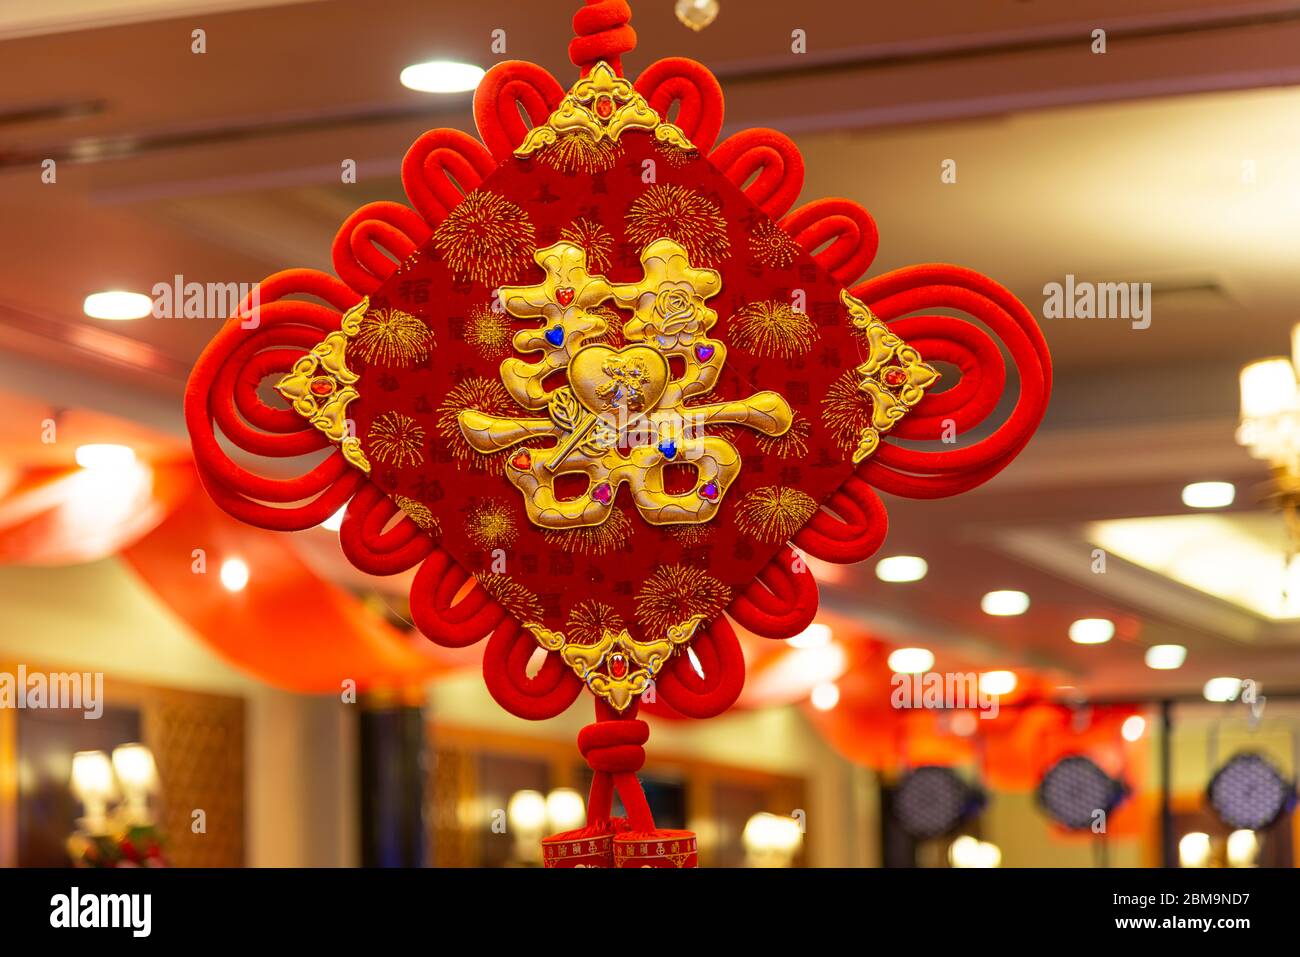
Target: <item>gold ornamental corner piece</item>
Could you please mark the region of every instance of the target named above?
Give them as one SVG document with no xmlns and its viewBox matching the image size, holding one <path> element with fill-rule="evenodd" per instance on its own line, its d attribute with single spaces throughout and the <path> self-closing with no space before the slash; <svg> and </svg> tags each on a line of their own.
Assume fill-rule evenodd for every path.
<svg viewBox="0 0 1300 957">
<path fill-rule="evenodd" d="M 854 327 L 865 337 L 868 347 L 868 359 L 854 370 L 861 377 L 857 388 L 871 399 L 871 424 L 862 430 L 859 444 L 852 457 L 854 464 L 861 464 L 878 449 L 881 435 L 887 433 L 925 396 L 926 390 L 940 378 L 938 371 L 923 361 L 919 352 L 891 331 L 868 307 L 845 290 L 841 292 L 841 301 L 848 310 Z"/>
<path fill-rule="evenodd" d="M 289 401 L 294 409 L 340 448 L 347 461 L 368 474 L 372 468 L 361 448 L 359 439 L 349 433 L 346 411 L 349 404 L 360 397 L 354 385 L 360 377 L 347 367 L 346 350 L 349 340 L 359 332 L 361 320 L 370 305 L 368 296 L 343 315 L 340 331 L 331 333 L 319 344 L 295 363 L 291 372 L 280 379 L 276 386 L 277 391 Z"/>
<path fill-rule="evenodd" d="M 625 130 L 636 129 L 653 132 L 658 143 L 692 153 L 695 148 L 680 128 L 662 120 L 627 79 L 617 76 L 609 65 L 603 61 L 596 64 L 588 75 L 576 83 L 544 125 L 533 128 L 515 152 L 516 157 L 524 159 L 557 142 L 561 136 L 575 133 L 588 135 L 597 143 L 605 139 L 617 142 Z"/>
<path fill-rule="evenodd" d="M 562 632 L 549 630 L 539 623 L 526 623 L 524 627 L 531 631 L 541 647 L 548 651 L 558 651 L 563 659 L 594 694 L 605 700 L 619 712 L 626 710 L 636 696 L 644 692 L 674 651 L 688 643 L 706 619 L 705 615 L 694 615 L 683 622 L 670 626 L 662 639 L 642 642 L 635 640 L 627 629 L 605 629 L 597 642 L 584 644 L 569 640 Z"/>
</svg>

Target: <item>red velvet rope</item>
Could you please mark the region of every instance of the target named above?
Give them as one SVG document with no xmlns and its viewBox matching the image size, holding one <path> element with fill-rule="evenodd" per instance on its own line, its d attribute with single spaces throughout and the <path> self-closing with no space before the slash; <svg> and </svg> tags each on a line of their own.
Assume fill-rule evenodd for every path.
<svg viewBox="0 0 1300 957">
<path fill-rule="evenodd" d="M 649 727 L 645 722 L 636 718 L 637 702 L 620 715 L 599 698 L 595 700 L 596 723 L 585 726 L 578 735 L 578 748 L 594 772 L 587 803 L 587 826 L 600 828 L 610 821 L 613 794 L 616 790 L 627 813 L 627 824 L 632 831 L 651 832 L 655 827 L 652 815 L 636 774 L 642 768 L 645 758 L 644 745 L 649 737 Z"/>
<path fill-rule="evenodd" d="M 707 155 L 712 150 L 723 125 L 724 101 L 722 89 L 713 74 L 700 63 L 686 58 L 675 57 L 660 60 L 648 67 L 636 81 L 635 87 L 661 118 L 678 125 L 701 155 Z M 675 106 L 679 108 L 676 115 L 671 115 Z"/>
<path fill-rule="evenodd" d="M 340 544 L 345 555 L 352 564 L 364 572 L 375 575 L 392 575 L 407 571 L 427 557 L 436 547 L 431 537 L 408 517 L 404 517 L 389 529 L 385 530 L 390 521 L 399 513 L 399 509 L 374 482 L 366 481 L 349 504 L 340 529 Z"/>
<path fill-rule="evenodd" d="M 332 249 L 332 260 L 336 272 L 350 287 L 368 295 L 375 292 L 418 247 L 428 239 L 431 229 L 417 212 L 399 203 L 383 201 L 363 205 L 345 220 L 335 236 Z"/>
<path fill-rule="evenodd" d="M 956 494 L 978 486 L 1005 468 L 1027 444 L 1043 418 L 1051 390 L 1051 361 L 1040 329 L 1029 310 L 1006 289 L 980 273 L 950 265 L 932 264 L 900 269 L 863 283 L 853 293 L 885 321 L 920 309 L 945 308 L 961 310 L 981 320 L 1004 343 L 1013 360 L 1020 380 L 1019 396 L 1010 416 L 989 436 L 963 449 L 931 450 L 905 449 L 886 441 L 857 473 L 882 491 L 914 498 L 932 498 Z M 945 400 L 942 393 L 923 399 L 916 409 L 920 423 L 904 434 L 931 437 L 946 416 L 932 412 L 932 397 L 960 426 L 978 424 L 996 404 L 1003 387 L 1002 370 L 985 365 L 977 389 L 964 392 L 959 400 Z M 932 352 L 939 339 L 951 343 L 948 355 L 971 365 L 995 347 L 979 338 L 968 321 L 940 316 L 927 316 L 912 328 L 921 332 Z"/>
<path fill-rule="evenodd" d="M 805 167 L 801 153 L 792 140 L 775 130 L 757 128 L 742 131 L 731 136 L 718 145 L 709 156 L 710 161 L 753 202 L 769 216 L 778 219 L 786 214 L 797 199 L 804 183 Z"/>
<path fill-rule="evenodd" d="M 732 601 L 727 612 L 745 628 L 763 637 L 781 639 L 800 633 L 811 624 L 817 612 L 819 600 L 817 585 L 814 576 L 796 552 L 786 545 L 759 572 L 757 579 Z"/>
<path fill-rule="evenodd" d="M 696 634 L 690 646 L 699 661 L 703 676 L 697 674 L 686 653 L 677 654 L 663 667 L 656 679 L 656 695 L 675 711 L 692 718 L 708 718 L 721 713 L 734 704 L 743 688 L 745 673 L 743 654 L 733 629 L 725 617 L 719 617 Z"/>
<path fill-rule="evenodd" d="M 795 545 L 814 557 L 828 562 L 852 563 L 864 560 L 876 552 L 885 539 L 888 528 L 888 514 L 883 502 L 873 489 L 854 474 L 825 503 L 835 514 L 823 507 L 792 539 Z"/>
<path fill-rule="evenodd" d="M 342 311 L 356 304 L 357 293 L 335 278 L 314 270 L 288 270 L 271 276 L 260 285 L 256 295 L 245 300 L 203 352 L 191 374 L 185 396 L 185 415 L 200 479 L 216 503 L 241 521 L 273 530 L 300 530 L 318 525 L 345 504 L 365 479 L 336 451 L 302 474 L 288 477 L 261 475 L 235 463 L 216 438 L 218 428 L 233 445 L 253 455 L 286 458 L 318 450 L 327 444 L 311 425 L 290 411 L 265 405 L 257 393 L 264 378 L 282 375 L 325 334 L 339 328 Z M 311 296 L 328 304 L 286 298 L 295 295 Z"/>
<path fill-rule="evenodd" d="M 846 285 L 857 281 L 870 267 L 879 245 L 879 234 L 874 220 L 866 210 L 857 203 L 843 199 L 822 199 L 807 204 L 784 218 L 780 224 L 795 240 L 808 253 L 839 282 Z"/>
<path fill-rule="evenodd" d="M 449 647 L 463 647 L 476 643 L 510 617 L 487 593 L 476 580 L 462 596 L 461 591 L 472 577 L 443 549 L 435 547 L 421 565 L 411 586 L 410 597 L 412 619 L 419 631 L 433 642 Z"/>
<path fill-rule="evenodd" d="M 405 155 L 402 166 L 402 180 L 406 195 L 429 228 L 439 224 L 465 195 L 477 188 L 496 167 L 497 163 L 485 147 L 471 136 L 458 130 L 436 129 L 425 133 L 414 142 Z"/>
<path fill-rule="evenodd" d="M 522 108 L 533 127 L 545 123 L 564 97 L 566 91 L 549 72 L 537 65 L 523 61 L 505 61 L 493 67 L 480 82 L 474 97 L 474 112 L 477 129 L 491 156 L 500 163 L 508 160 L 527 135 L 529 128 L 520 112 Z"/>
<path fill-rule="evenodd" d="M 619 76 L 623 75 L 621 56 L 636 49 L 636 34 L 630 25 L 631 10 L 626 0 L 585 0 L 586 5 L 575 14 L 572 22 L 577 37 L 570 43 L 569 53 L 572 63 L 581 69 L 581 75 L 586 76 L 597 62 L 606 61 Z"/>
<path fill-rule="evenodd" d="M 512 617 L 506 616 L 490 635 L 484 654 L 483 671 L 486 686 L 497 703 L 516 716 L 531 720 L 544 720 L 558 715 L 569 707 L 583 688 L 582 682 L 556 652 L 546 652 L 543 666 L 530 678 L 527 673 L 529 662 L 539 647 L 535 638 Z"/>
</svg>

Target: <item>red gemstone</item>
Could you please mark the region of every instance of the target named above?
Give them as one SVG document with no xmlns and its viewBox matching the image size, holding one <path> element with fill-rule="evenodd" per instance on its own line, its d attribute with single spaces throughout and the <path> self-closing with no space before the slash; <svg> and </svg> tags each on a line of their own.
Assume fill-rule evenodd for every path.
<svg viewBox="0 0 1300 957">
<path fill-rule="evenodd" d="M 611 656 L 609 663 L 610 673 L 614 678 L 620 679 L 626 676 L 628 669 L 627 660 L 621 653 Z"/>
<path fill-rule="evenodd" d="M 573 301 L 575 297 L 575 290 L 571 287 L 558 288 L 556 293 L 557 301 L 564 307 L 568 307 Z"/>
<path fill-rule="evenodd" d="M 525 471 L 531 469 L 531 455 L 526 451 L 520 451 L 511 461 L 511 465 L 518 470 Z"/>
<path fill-rule="evenodd" d="M 597 115 L 603 119 L 607 119 L 611 117 L 614 111 L 614 105 L 612 99 L 606 95 L 598 98 L 595 105 Z"/>
<path fill-rule="evenodd" d="M 312 381 L 310 385 L 310 390 L 314 396 L 328 396 L 333 392 L 335 387 L 333 381 L 327 378 L 317 378 Z"/>
<path fill-rule="evenodd" d="M 883 377 L 886 384 L 892 387 L 896 387 L 906 382 L 907 378 L 907 373 L 902 369 L 895 366 L 885 370 Z"/>
</svg>

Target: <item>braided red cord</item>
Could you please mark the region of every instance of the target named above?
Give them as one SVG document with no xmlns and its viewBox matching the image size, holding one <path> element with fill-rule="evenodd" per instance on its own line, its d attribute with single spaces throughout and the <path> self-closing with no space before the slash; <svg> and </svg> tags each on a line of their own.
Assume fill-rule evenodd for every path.
<svg viewBox="0 0 1300 957">
<path fill-rule="evenodd" d="M 576 38 L 570 43 L 569 52 L 571 61 L 581 69 L 581 75 L 586 76 L 598 61 L 606 61 L 619 76 L 623 76 L 621 56 L 636 49 L 636 32 L 630 27 L 631 10 L 626 0 L 585 0 L 586 5 L 575 14 L 573 21 Z"/>
</svg>

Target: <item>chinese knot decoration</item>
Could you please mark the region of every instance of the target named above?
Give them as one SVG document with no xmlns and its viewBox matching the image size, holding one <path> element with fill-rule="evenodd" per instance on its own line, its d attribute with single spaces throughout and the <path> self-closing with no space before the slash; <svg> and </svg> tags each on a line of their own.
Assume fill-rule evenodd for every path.
<svg viewBox="0 0 1300 957">
<path fill-rule="evenodd" d="M 695 835 L 657 829 L 637 779 L 649 730 L 637 710 L 705 719 L 730 707 L 744 684 L 744 662 L 731 621 L 766 639 L 802 632 L 817 613 L 817 586 L 800 554 L 835 563 L 864 560 L 884 541 L 887 515 L 874 488 L 919 499 L 957 494 L 990 479 L 1020 452 L 1040 422 L 1050 390 L 1050 362 L 1042 336 L 1026 308 L 1002 287 L 971 271 L 944 265 L 909 267 L 859 283 L 879 242 L 870 214 L 849 200 L 818 200 L 789 212 L 803 184 L 802 158 L 791 140 L 772 130 L 745 130 L 718 144 L 724 102 L 716 79 L 693 60 L 663 59 L 629 82 L 620 62 L 636 41 L 623 0 L 589 0 L 576 16 L 571 56 L 583 75 L 567 93 L 549 73 L 528 62 L 501 62 L 480 83 L 473 108 L 483 144 L 455 130 L 426 132 L 407 153 L 402 176 L 412 206 L 372 202 L 345 221 L 333 248 L 337 278 L 307 269 L 274 274 L 216 337 L 194 369 L 185 407 L 199 471 L 212 497 L 237 518 L 275 530 L 310 529 L 347 504 L 339 539 L 350 562 L 371 575 L 417 570 L 411 589 L 412 619 L 426 637 L 451 647 L 487 640 L 482 666 L 488 691 L 507 711 L 538 720 L 563 712 L 585 688 L 595 697 L 597 719 L 578 739 L 594 774 L 586 827 L 544 841 L 547 866 L 694 866 Z M 1019 376 L 1019 399 L 1007 420 L 980 441 L 940 450 L 896 447 L 886 439 L 937 440 L 945 429 L 968 433 L 991 414 L 1006 386 L 1003 353 L 988 331 L 966 320 L 918 312 L 964 310 L 1002 340 Z M 296 478 L 266 478 L 232 461 L 218 443 L 217 432 L 253 455 L 294 458 L 333 444 L 335 452 Z M 936 361 L 957 369 L 957 381 L 938 393 Z M 262 382 L 274 385 L 288 407 L 265 403 Z M 615 790 L 628 818 L 610 818 Z"/>
</svg>

